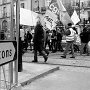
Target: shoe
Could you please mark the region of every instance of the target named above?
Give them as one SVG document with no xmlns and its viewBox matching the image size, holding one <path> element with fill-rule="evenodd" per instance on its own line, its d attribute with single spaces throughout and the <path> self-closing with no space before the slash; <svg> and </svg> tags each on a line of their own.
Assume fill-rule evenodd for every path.
<svg viewBox="0 0 90 90">
<path fill-rule="evenodd" d="M 66 58 L 66 56 L 61 56 L 62 58 Z"/>
<path fill-rule="evenodd" d="M 49 57 L 46 57 L 44 62 L 46 62 L 48 58 Z"/>
<path fill-rule="evenodd" d="M 60 50 L 62 52 L 65 50 Z"/>
<path fill-rule="evenodd" d="M 31 62 L 39 62 L 35 60 L 34 60 Z"/>
<path fill-rule="evenodd" d="M 69 58 L 76 58 L 73 56 L 71 57 Z"/>
</svg>

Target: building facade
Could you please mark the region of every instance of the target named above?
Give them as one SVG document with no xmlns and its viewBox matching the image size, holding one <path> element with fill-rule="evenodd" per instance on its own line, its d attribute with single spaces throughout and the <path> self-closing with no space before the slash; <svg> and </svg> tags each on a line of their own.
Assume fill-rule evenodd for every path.
<svg viewBox="0 0 90 90">
<path fill-rule="evenodd" d="M 0 39 L 4 40 L 2 39 L 6 38 L 4 36 L 4 34 L 8 34 L 6 33 L 10 32 L 10 24 L 11 10 L 11 1 L 9 0 L 0 0 Z"/>
<path fill-rule="evenodd" d="M 46 9 L 45 4 L 45 0 L 20 0 L 20 7 L 23 8 L 31 10 L 38 13 L 45 13 Z"/>
<path fill-rule="evenodd" d="M 90 0 L 61 0 L 66 9 L 70 16 L 73 14 L 74 9 L 76 9 L 77 13 L 80 17 L 83 21 L 83 19 L 89 20 L 87 19 L 90 18 Z M 21 4 L 21 7 L 32 10 L 32 11 L 37 12 L 43 14 L 44 14 L 47 8 L 48 3 L 52 0 L 20 0 Z"/>
</svg>

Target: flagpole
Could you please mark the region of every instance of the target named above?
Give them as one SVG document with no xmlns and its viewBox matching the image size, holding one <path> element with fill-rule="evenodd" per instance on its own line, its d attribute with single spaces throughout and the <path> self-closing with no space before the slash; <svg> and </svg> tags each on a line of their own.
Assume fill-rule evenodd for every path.
<svg viewBox="0 0 90 90">
<path fill-rule="evenodd" d="M 79 1 L 79 20 L 80 18 L 80 0 Z"/>
</svg>

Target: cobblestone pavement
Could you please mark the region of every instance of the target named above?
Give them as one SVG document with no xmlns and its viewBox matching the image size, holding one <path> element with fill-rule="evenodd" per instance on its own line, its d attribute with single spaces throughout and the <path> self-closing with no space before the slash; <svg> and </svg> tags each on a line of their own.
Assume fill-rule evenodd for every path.
<svg viewBox="0 0 90 90">
<path fill-rule="evenodd" d="M 51 53 L 50 51 L 49 57 L 47 63 L 47 64 L 58 65 L 56 64 L 63 65 L 75 66 L 79 66 L 83 67 L 81 66 L 86 67 L 90 67 L 90 56 L 88 56 L 84 54 L 82 56 L 78 53 L 75 53 L 75 57 L 76 55 L 75 59 L 69 57 L 72 55 L 68 54 L 67 56 L 68 57 L 64 59 L 60 57 L 63 53 L 61 52 Z M 23 61 L 26 62 L 31 62 L 34 58 L 33 59 L 34 56 L 33 51 L 27 51 L 23 56 Z M 38 60 L 40 64 L 41 63 L 45 60 L 41 58 L 44 58 L 42 56 L 38 56 Z M 28 58 L 29 58 L 29 59 L 28 60 Z"/>
</svg>

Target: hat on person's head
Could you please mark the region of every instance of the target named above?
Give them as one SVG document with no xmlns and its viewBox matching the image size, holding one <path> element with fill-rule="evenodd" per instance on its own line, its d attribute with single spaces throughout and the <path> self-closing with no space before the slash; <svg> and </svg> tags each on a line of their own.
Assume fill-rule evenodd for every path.
<svg viewBox="0 0 90 90">
<path fill-rule="evenodd" d="M 68 23 L 68 26 L 72 26 L 72 23 Z"/>
</svg>

